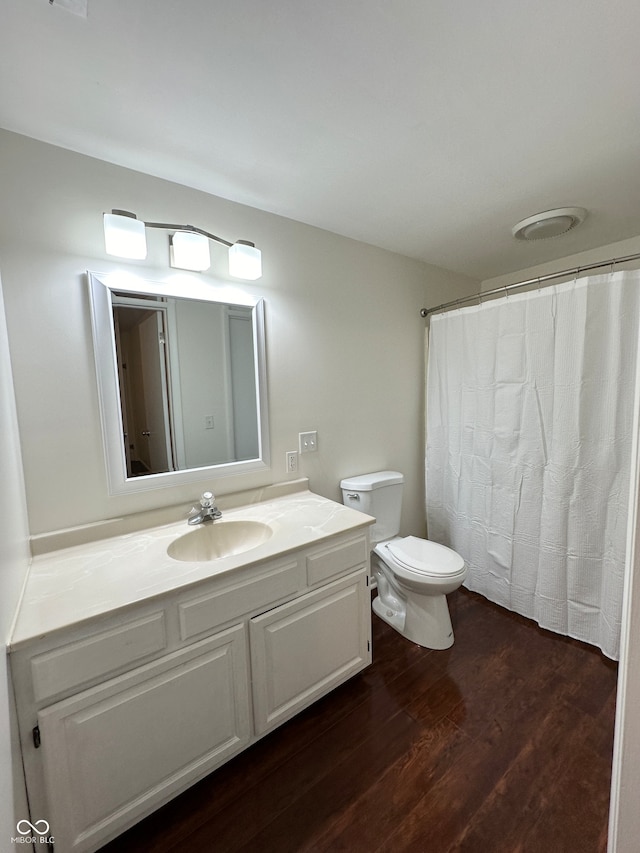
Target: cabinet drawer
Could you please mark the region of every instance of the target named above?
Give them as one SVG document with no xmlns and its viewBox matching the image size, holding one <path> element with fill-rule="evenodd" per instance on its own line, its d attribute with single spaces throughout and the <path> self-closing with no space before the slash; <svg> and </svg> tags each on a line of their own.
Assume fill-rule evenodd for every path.
<svg viewBox="0 0 640 853">
<path fill-rule="evenodd" d="M 163 610 L 148 616 L 35 656 L 31 662 L 31 673 L 36 701 L 41 701 L 88 682 L 116 672 L 128 665 L 132 665 L 165 648 L 166 644 L 165 619 Z"/>
<path fill-rule="evenodd" d="M 237 617 L 266 608 L 283 601 L 296 594 L 299 588 L 299 566 L 296 557 L 286 561 L 270 564 L 257 574 L 254 569 L 249 574 L 199 597 L 182 602 L 178 605 L 181 640 L 185 641 L 216 628 Z"/>
<path fill-rule="evenodd" d="M 360 537 L 345 542 L 337 543 L 325 548 L 317 550 L 309 554 L 306 559 L 306 568 L 308 585 L 312 586 L 337 576 L 367 565 L 368 559 L 368 549 L 366 537 Z"/>
</svg>

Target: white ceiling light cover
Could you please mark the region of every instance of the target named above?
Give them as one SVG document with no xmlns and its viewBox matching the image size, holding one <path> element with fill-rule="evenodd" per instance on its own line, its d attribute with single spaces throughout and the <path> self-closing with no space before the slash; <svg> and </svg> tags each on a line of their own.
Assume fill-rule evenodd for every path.
<svg viewBox="0 0 640 853">
<path fill-rule="evenodd" d="M 512 227 L 512 235 L 517 239 L 530 241 L 550 238 L 559 236 L 573 229 L 584 221 L 587 212 L 584 208 L 576 207 L 565 207 L 542 212 L 522 220 Z"/>
<path fill-rule="evenodd" d="M 256 280 L 262 276 L 262 272 L 261 251 L 256 248 L 254 244 L 248 241 L 238 240 L 229 249 L 229 273 L 234 277 L 249 280 Z"/>
<path fill-rule="evenodd" d="M 211 266 L 208 237 L 197 233 L 186 231 L 176 231 L 170 241 L 170 262 L 172 267 L 182 269 L 196 271 L 205 271 Z"/>
<path fill-rule="evenodd" d="M 137 219 L 135 215 L 127 211 L 115 210 L 110 213 L 104 213 L 104 229 L 105 247 L 107 254 L 130 259 L 145 259 L 147 254 L 145 223 Z"/>
</svg>

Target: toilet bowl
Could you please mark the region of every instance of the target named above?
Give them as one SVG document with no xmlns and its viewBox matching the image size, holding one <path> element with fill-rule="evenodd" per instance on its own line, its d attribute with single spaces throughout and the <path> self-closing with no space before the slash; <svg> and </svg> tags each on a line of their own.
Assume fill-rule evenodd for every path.
<svg viewBox="0 0 640 853">
<path fill-rule="evenodd" d="M 372 556 L 372 567 L 377 584 L 378 594 L 372 604 L 374 612 L 406 638 L 424 647 L 434 649 L 447 649 L 455 642 L 446 596 L 458 588 L 466 578 L 466 567 L 463 558 L 453 550 L 436 543 L 410 536 L 379 543 L 375 547 Z"/>
<path fill-rule="evenodd" d="M 396 471 L 382 471 L 341 480 L 343 503 L 375 517 L 376 521 L 371 530 L 372 554 L 372 567 L 377 586 L 378 593 L 372 604 L 374 612 L 404 637 L 426 648 L 445 649 L 453 645 L 454 639 L 446 596 L 460 586 L 466 577 L 466 568 L 463 558 L 452 549 L 434 542 L 412 536 L 398 537 L 404 476 Z"/>
</svg>

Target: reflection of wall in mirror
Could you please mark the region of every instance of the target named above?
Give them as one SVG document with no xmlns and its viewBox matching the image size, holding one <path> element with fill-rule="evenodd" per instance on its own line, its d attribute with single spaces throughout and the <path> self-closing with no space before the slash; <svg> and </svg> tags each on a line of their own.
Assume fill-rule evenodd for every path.
<svg viewBox="0 0 640 853">
<path fill-rule="evenodd" d="M 182 449 L 178 441 L 179 468 L 195 468 L 234 460 L 233 433 L 226 305 L 187 300 L 176 300 L 176 326 L 179 357 L 179 377 L 182 415 L 181 419 Z M 213 428 L 207 428 L 207 418 L 213 418 Z M 183 451 L 184 465 L 181 457 Z"/>
<path fill-rule="evenodd" d="M 253 459 L 257 458 L 260 452 L 257 428 L 258 418 L 254 347 L 252 317 L 250 310 L 235 306 L 229 308 L 229 345 L 231 364 L 232 393 L 233 399 L 232 403 L 235 445 L 234 456 L 236 460 Z"/>
</svg>

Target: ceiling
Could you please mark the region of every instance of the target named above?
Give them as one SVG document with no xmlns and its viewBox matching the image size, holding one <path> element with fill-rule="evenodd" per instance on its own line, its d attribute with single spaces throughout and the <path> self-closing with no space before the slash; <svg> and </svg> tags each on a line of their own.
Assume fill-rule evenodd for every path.
<svg viewBox="0 0 640 853">
<path fill-rule="evenodd" d="M 0 126 L 26 135 L 484 279 L 640 234 L 640 3 L 635 0 L 540 0 L 528 3 L 499 0 L 117 0 L 88 0 L 88 16 L 82 16 L 83 0 L 0 0 Z M 590 215 L 579 229 L 559 238 L 526 244 L 510 236 L 514 222 L 545 209 L 575 205 L 587 208 Z"/>
</svg>

